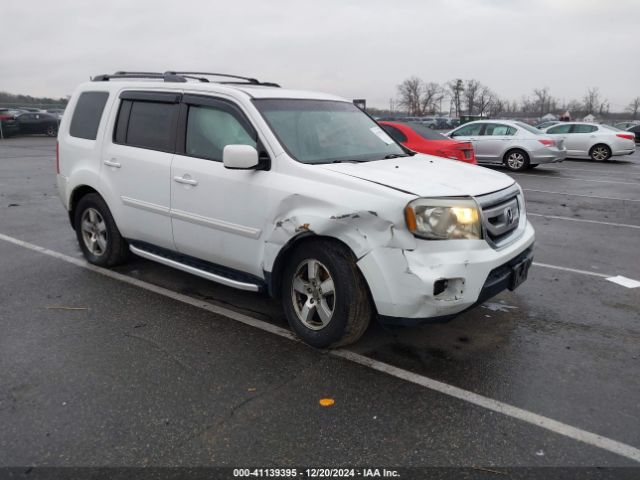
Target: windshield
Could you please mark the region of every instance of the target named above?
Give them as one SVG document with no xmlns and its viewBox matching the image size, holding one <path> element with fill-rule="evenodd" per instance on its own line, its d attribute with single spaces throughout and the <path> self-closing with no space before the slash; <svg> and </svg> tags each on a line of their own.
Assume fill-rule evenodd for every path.
<svg viewBox="0 0 640 480">
<path fill-rule="evenodd" d="M 294 159 L 303 163 L 314 164 L 347 161 L 368 161 L 407 155 L 399 145 L 371 119 L 353 104 L 339 101 L 286 99 L 255 99 L 254 103 L 286 150 Z"/>
<path fill-rule="evenodd" d="M 522 122 L 516 121 L 515 124 L 521 128 L 537 135 L 541 135 L 543 134 L 541 131 L 534 127 Z"/>
</svg>

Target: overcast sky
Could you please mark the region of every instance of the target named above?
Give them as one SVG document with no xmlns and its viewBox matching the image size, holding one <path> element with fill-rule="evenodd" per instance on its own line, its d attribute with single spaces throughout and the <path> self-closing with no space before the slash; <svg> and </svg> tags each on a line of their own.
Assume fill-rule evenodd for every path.
<svg viewBox="0 0 640 480">
<path fill-rule="evenodd" d="M 567 0 L 249 0 L 102 0 L 1 0 L 0 21 L 3 41 L 0 50 L 0 91 L 35 95 L 63 96 L 71 93 L 77 84 L 92 75 L 119 70 L 196 70 L 228 72 L 274 81 L 287 87 L 330 92 L 349 98 L 366 98 L 370 106 L 387 107 L 400 82 L 411 75 L 440 83 L 456 78 L 476 78 L 505 98 L 516 99 L 538 87 L 549 87 L 552 95 L 562 100 L 581 99 L 588 87 L 598 87 L 615 112 L 623 109 L 633 97 L 640 96 L 640 70 L 638 30 L 640 0 Z"/>
</svg>

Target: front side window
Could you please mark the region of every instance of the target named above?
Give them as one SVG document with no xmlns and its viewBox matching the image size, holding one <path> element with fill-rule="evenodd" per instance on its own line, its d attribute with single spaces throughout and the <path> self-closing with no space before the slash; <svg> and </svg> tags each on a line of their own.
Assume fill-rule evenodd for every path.
<svg viewBox="0 0 640 480">
<path fill-rule="evenodd" d="M 249 131 L 246 125 L 235 115 L 225 110 L 207 106 L 190 106 L 188 114 L 185 151 L 187 155 L 219 161 L 222 161 L 222 154 L 225 146 L 239 144 L 257 146 L 255 134 Z"/>
<path fill-rule="evenodd" d="M 475 123 L 460 127 L 458 130 L 454 131 L 452 136 L 456 137 L 461 136 L 476 136 L 480 134 L 485 124 L 479 123 Z"/>
<path fill-rule="evenodd" d="M 407 155 L 400 145 L 395 141 L 377 124 L 373 120 L 351 103 L 340 101 L 294 99 L 255 99 L 254 103 L 283 146 L 292 157 L 302 163 L 315 164 L 348 161 L 369 161 Z"/>
<path fill-rule="evenodd" d="M 107 92 L 85 92 L 80 95 L 76 104 L 70 126 L 69 134 L 74 137 L 92 140 L 96 139 L 99 126 L 103 111 L 109 95 Z"/>
<path fill-rule="evenodd" d="M 170 152 L 174 150 L 173 139 L 175 138 L 176 120 L 178 108 L 178 104 L 146 101 L 134 101 L 131 103 L 125 142 L 127 145 L 155 150 Z M 123 107 L 121 114 L 126 110 Z"/>
<path fill-rule="evenodd" d="M 549 134 L 568 134 L 571 129 L 572 124 L 564 124 L 562 125 L 554 126 L 547 130 L 548 135 Z"/>
</svg>

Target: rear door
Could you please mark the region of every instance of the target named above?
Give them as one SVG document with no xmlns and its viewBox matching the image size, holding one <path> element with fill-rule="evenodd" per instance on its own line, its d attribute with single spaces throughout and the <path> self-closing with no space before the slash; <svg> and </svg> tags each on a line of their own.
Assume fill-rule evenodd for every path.
<svg viewBox="0 0 640 480">
<path fill-rule="evenodd" d="M 598 127 L 594 125 L 584 124 L 574 124 L 571 131 L 568 136 L 565 145 L 567 149 L 567 154 L 572 155 L 570 154 L 581 156 L 588 155 L 590 149 L 597 141 L 597 135 Z"/>
<path fill-rule="evenodd" d="M 502 163 L 502 158 L 503 154 L 507 149 L 512 139 L 516 132 L 515 128 L 504 124 L 494 123 L 487 123 L 481 135 L 477 140 L 475 149 L 477 161 L 485 163 Z"/>
<path fill-rule="evenodd" d="M 170 170 L 174 152 L 180 97 L 181 93 L 126 91 L 120 94 L 119 110 L 113 128 L 113 138 L 105 138 L 105 146 L 102 153 L 101 182 L 104 194 L 109 196 L 108 202 L 120 231 L 129 239 L 149 243 L 174 251 L 170 213 Z"/>
<path fill-rule="evenodd" d="M 24 133 L 29 134 L 34 133 L 35 114 L 30 113 L 26 113 L 19 116 L 18 119 L 20 129 L 20 133 Z"/>
<path fill-rule="evenodd" d="M 563 140 L 565 148 L 567 148 L 567 155 L 570 156 L 569 149 L 567 142 L 573 124 L 565 123 L 561 123 L 563 124 L 556 125 L 546 130 L 545 134 L 553 138 L 558 142 Z"/>
</svg>

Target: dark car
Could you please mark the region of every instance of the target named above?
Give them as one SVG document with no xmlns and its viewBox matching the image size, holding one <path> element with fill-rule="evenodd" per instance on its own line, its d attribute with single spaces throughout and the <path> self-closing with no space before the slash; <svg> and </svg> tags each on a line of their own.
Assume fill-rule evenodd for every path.
<svg viewBox="0 0 640 480">
<path fill-rule="evenodd" d="M 627 127 L 627 131 L 634 133 L 635 137 L 635 141 L 636 143 L 640 143 L 640 124 L 637 124 L 628 128 Z"/>
<path fill-rule="evenodd" d="M 18 124 L 15 118 L 21 112 L 13 109 L 1 108 L 0 111 L 0 138 L 5 138 L 17 134 L 19 130 Z"/>
<path fill-rule="evenodd" d="M 17 115 L 16 118 L 19 128 L 19 132 L 22 134 L 45 134 L 52 137 L 56 136 L 58 131 L 58 120 L 56 116 L 45 113 L 34 113 L 28 112 Z"/>
</svg>

